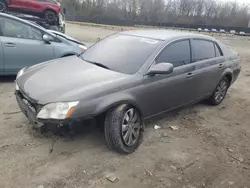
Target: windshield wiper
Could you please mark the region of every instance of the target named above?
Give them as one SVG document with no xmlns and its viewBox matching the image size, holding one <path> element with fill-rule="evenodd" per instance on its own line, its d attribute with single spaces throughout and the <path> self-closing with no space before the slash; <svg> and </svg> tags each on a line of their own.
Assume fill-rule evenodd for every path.
<svg viewBox="0 0 250 188">
<path fill-rule="evenodd" d="M 111 69 L 105 65 L 104 65 L 100 63 L 87 60 L 83 59 L 83 60 L 87 62 L 95 65 L 109 70 Z"/>
</svg>

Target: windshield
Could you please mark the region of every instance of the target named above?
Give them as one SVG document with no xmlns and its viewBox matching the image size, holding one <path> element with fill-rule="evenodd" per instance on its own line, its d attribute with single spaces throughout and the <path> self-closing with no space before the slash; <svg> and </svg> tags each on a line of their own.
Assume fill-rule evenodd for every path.
<svg viewBox="0 0 250 188">
<path fill-rule="evenodd" d="M 101 63 L 104 67 L 108 67 L 111 70 L 127 74 L 133 74 L 137 72 L 160 43 L 160 41 L 151 39 L 134 36 L 119 34 L 114 35 L 110 36 L 99 42 L 94 45 L 90 48 L 84 53 L 83 52 L 82 57 L 85 61 L 98 63 L 100 65 Z"/>
</svg>

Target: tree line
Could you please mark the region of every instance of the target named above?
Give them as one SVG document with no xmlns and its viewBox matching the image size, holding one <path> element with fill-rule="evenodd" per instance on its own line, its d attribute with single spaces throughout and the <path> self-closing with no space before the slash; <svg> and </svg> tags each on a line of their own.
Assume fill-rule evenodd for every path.
<svg viewBox="0 0 250 188">
<path fill-rule="evenodd" d="M 93 20 L 102 19 L 108 19 L 125 20 L 138 21 L 146 24 L 149 23 L 172 23 L 179 24 L 202 25 L 215 25 L 229 27 L 231 26 L 236 27 L 247 27 L 250 20 L 250 16 L 249 5 L 236 2 L 238 1 L 227 1 L 227 2 L 216 0 L 61 0 L 62 5 L 67 8 L 67 15 L 76 16 L 83 16 Z"/>
</svg>

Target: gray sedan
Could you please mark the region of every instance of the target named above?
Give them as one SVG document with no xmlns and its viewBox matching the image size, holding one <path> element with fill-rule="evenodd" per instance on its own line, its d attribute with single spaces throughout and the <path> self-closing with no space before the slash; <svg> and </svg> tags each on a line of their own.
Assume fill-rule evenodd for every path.
<svg viewBox="0 0 250 188">
<path fill-rule="evenodd" d="M 46 61 L 57 58 L 73 55 L 78 55 L 82 53 L 87 48 L 78 41 L 74 40 L 70 38 L 65 35 L 61 35 L 48 31 L 37 25 L 32 23 L 7 14 L 0 13 L 0 75 L 12 75 L 16 74 L 21 69 L 26 66 L 30 66 Z"/>
<path fill-rule="evenodd" d="M 240 59 L 237 53 L 213 38 L 207 36 L 189 33 L 159 30 L 142 30 L 140 31 L 128 31 L 112 35 L 93 45 L 82 55 L 60 59 L 25 68 L 21 70 L 17 76 L 16 93 L 16 98 L 21 109 L 35 127 L 45 130 L 50 130 L 56 128 L 71 127 L 78 122 L 83 122 L 87 119 L 95 119 L 98 125 L 102 125 L 104 129 L 106 140 L 110 148 L 125 154 L 133 152 L 141 144 L 144 128 L 144 120 L 151 117 L 188 104 L 207 99 L 213 105 L 219 105 L 223 100 L 229 88 L 236 80 L 240 72 Z"/>
</svg>

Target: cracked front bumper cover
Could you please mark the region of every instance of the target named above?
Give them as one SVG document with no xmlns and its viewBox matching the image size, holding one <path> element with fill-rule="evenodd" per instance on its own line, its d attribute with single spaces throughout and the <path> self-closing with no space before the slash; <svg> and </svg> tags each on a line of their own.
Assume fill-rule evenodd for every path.
<svg viewBox="0 0 250 188">
<path fill-rule="evenodd" d="M 66 125 L 64 120 L 42 120 L 37 118 L 37 113 L 35 110 L 35 108 L 30 105 L 29 104 L 27 99 L 23 98 L 21 94 L 18 91 L 15 93 L 17 102 L 19 107 L 30 122 L 34 128 L 35 128 L 41 131 L 54 131 L 61 127 L 65 126 Z"/>
<path fill-rule="evenodd" d="M 37 114 L 42 107 L 37 104 L 34 104 L 34 101 L 30 102 L 26 95 L 26 98 L 20 91 L 16 91 L 15 94 L 18 105 L 24 114 L 28 119 L 34 128 L 35 128 L 42 132 L 52 132 L 57 133 L 61 131 L 70 130 L 74 129 L 74 127 L 79 125 L 83 125 L 87 122 L 86 121 L 92 119 L 89 117 L 81 117 L 73 119 L 58 120 L 50 119 L 39 119 L 37 118 Z"/>
</svg>

